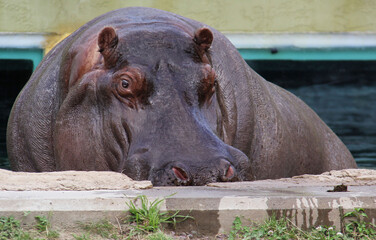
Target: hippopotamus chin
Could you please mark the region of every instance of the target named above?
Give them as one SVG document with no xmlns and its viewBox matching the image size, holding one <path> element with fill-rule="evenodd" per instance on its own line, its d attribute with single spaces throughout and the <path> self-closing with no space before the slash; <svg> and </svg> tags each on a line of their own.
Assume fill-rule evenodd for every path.
<svg viewBox="0 0 376 240">
<path fill-rule="evenodd" d="M 170 13 L 150 8 L 126 8 L 107 13 L 87 23 L 51 50 L 38 67 L 14 104 L 8 126 L 7 145 L 12 169 L 16 171 L 107 170 L 121 172 L 136 180 L 151 180 L 154 185 L 201 185 L 218 181 L 241 181 L 258 179 L 288 177 L 305 173 L 319 173 L 329 170 L 356 167 L 355 161 L 345 146 L 308 106 L 292 94 L 266 81 L 249 68 L 237 51 L 225 37 L 215 30 L 198 22 Z"/>
</svg>

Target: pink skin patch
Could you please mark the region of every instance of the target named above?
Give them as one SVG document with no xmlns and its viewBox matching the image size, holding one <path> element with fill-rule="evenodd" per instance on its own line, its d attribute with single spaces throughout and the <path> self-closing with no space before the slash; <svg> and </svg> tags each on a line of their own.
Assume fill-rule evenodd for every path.
<svg viewBox="0 0 376 240">
<path fill-rule="evenodd" d="M 187 176 L 186 172 L 179 168 L 175 167 L 172 168 L 172 169 L 174 173 L 176 176 L 177 177 L 182 180 L 184 181 L 188 180 L 188 176 Z"/>
<path fill-rule="evenodd" d="M 234 170 L 232 166 L 230 166 L 227 171 L 225 177 L 229 179 L 230 178 L 234 175 Z"/>
</svg>

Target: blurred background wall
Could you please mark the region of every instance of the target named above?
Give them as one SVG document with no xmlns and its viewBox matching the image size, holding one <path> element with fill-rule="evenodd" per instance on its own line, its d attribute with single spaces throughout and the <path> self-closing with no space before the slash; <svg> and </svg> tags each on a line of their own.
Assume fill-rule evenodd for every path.
<svg viewBox="0 0 376 240">
<path fill-rule="evenodd" d="M 374 0 L 252 0 L 120 0 L 26 0 L 0 0 L 0 32 L 32 32 L 62 34 L 73 31 L 91 19 L 106 12 L 123 7 L 138 6 L 151 7 L 173 12 L 205 23 L 223 32 L 242 32 L 253 33 L 278 32 L 376 32 L 376 9 Z"/>
<path fill-rule="evenodd" d="M 118 8 L 134 6 L 152 7 L 176 13 L 202 22 L 213 27 L 222 32 L 232 41 L 248 64 L 268 80 L 288 89 L 306 101 L 341 138 L 349 148 L 355 157 L 359 166 L 376 168 L 376 112 L 374 106 L 376 102 L 376 82 L 374 77 L 376 72 L 376 1 L 369 0 L 184 0 L 27 0 L 0 0 L 0 167 L 8 168 L 5 146 L 5 132 L 8 115 L 14 100 L 20 90 L 43 57 L 54 45 L 88 21 L 104 13 Z"/>
<path fill-rule="evenodd" d="M 41 34 L 45 37 L 42 43 L 44 47 L 49 47 L 61 38 L 72 32 L 88 21 L 106 12 L 123 7 L 138 6 L 151 7 L 173 12 L 202 22 L 215 28 L 224 33 L 361 33 L 376 33 L 376 3 L 372 0 L 258 0 L 106 0 L 0 0 L 0 32 L 17 33 L 32 33 Z"/>
</svg>

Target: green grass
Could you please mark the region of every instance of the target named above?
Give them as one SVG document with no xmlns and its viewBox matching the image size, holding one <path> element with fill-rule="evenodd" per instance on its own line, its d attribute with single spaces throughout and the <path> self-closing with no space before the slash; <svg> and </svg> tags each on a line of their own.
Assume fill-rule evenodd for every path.
<svg viewBox="0 0 376 240">
<path fill-rule="evenodd" d="M 163 224 L 171 224 L 175 227 L 177 223 L 181 222 L 187 219 L 193 217 L 187 216 L 179 215 L 179 210 L 173 213 L 167 212 L 161 212 L 160 209 L 162 202 L 166 200 L 167 197 L 158 200 L 158 198 L 151 202 L 148 199 L 145 195 L 137 196 L 133 201 L 126 203 L 128 205 L 130 214 L 126 222 L 131 223 L 135 231 L 139 232 L 144 233 L 156 232 L 161 231 Z M 135 203 L 138 201 L 140 201 L 141 207 L 137 207 Z"/>
<path fill-rule="evenodd" d="M 27 231 L 20 227 L 20 221 L 15 219 L 15 218 L 11 216 L 9 217 L 0 217 L 0 240 L 6 240 L 10 239 L 15 240 L 27 240 L 50 239 L 56 239 L 60 235 L 55 231 L 50 230 L 50 224 L 46 217 L 42 216 L 36 216 L 35 218 L 36 224 L 33 229 Z"/>
<path fill-rule="evenodd" d="M 146 196 L 142 195 L 137 197 L 132 201 L 128 202 L 129 212 L 127 220 L 121 225 L 119 221 L 117 226 L 106 220 L 102 220 L 94 223 L 78 224 L 79 228 L 83 231 L 71 235 L 75 240 L 88 240 L 101 238 L 102 239 L 112 239 L 116 240 L 127 239 L 171 240 L 173 238 L 162 232 L 163 224 L 171 224 L 174 226 L 180 222 L 192 217 L 179 215 L 179 210 L 173 213 L 167 212 L 162 212 L 160 209 L 161 205 L 166 198 L 149 201 Z M 49 240 L 59 238 L 59 233 L 51 228 L 51 224 L 48 218 L 44 216 L 34 216 L 35 223 L 31 229 L 25 230 L 21 227 L 20 221 L 12 217 L 0 217 L 0 240 L 6 240 L 10 239 L 15 240 Z M 25 212 L 24 217 L 30 214 L 30 212 Z M 140 207 L 138 207 L 137 201 L 140 201 Z"/>
<path fill-rule="evenodd" d="M 268 219 L 261 224 L 257 224 L 255 223 L 250 226 L 244 226 L 240 218 L 236 217 L 233 223 L 233 227 L 229 234 L 229 240 L 242 239 L 274 239 L 285 240 L 294 239 L 301 240 L 305 239 L 312 240 L 326 239 L 324 240 L 351 239 L 376 239 L 375 225 L 369 222 L 365 221 L 368 217 L 362 208 L 355 208 L 354 210 L 345 214 L 341 220 L 344 227 L 342 230 L 338 230 L 333 226 L 318 226 L 307 231 L 304 231 L 295 225 L 289 218 L 283 217 L 278 219 L 274 216 Z"/>
<path fill-rule="evenodd" d="M 78 239 L 82 239 L 82 240 L 86 239 L 90 239 L 90 235 L 93 234 L 101 237 L 107 239 L 121 239 L 120 232 L 119 234 L 119 229 L 112 224 L 112 223 L 107 220 L 101 220 L 101 221 L 94 223 L 83 224 L 82 223 L 81 228 L 86 231 L 87 234 L 83 234 L 80 238 L 75 238 Z"/>
<path fill-rule="evenodd" d="M 50 239 L 55 239 L 59 237 L 59 233 L 57 231 L 51 230 L 51 225 L 47 217 L 43 216 L 37 216 L 35 217 L 36 223 L 35 228 L 39 233 L 43 233 L 45 232 L 47 238 Z"/>
<path fill-rule="evenodd" d="M 80 235 L 74 235 L 75 240 L 90 240 L 92 236 L 99 236 L 106 239 L 137 239 L 160 240 L 170 240 L 173 238 L 162 232 L 163 226 L 165 224 L 170 224 L 174 226 L 178 223 L 192 217 L 188 216 L 179 215 L 179 210 L 173 213 L 167 212 L 163 212 L 160 210 L 161 204 L 165 201 L 167 197 L 160 199 L 155 199 L 154 201 L 150 201 L 146 196 L 140 195 L 133 200 L 126 203 L 129 209 L 128 212 L 128 216 L 121 226 L 119 220 L 117 227 L 105 219 L 96 223 L 81 224 L 81 228 L 86 232 Z"/>
<path fill-rule="evenodd" d="M 153 233 L 148 235 L 146 238 L 148 240 L 173 240 L 173 238 L 160 231 Z"/>
<path fill-rule="evenodd" d="M 24 240 L 33 239 L 27 233 L 22 230 L 20 226 L 20 222 L 12 217 L 0 217 L 0 240 L 15 239 Z"/>
<path fill-rule="evenodd" d="M 344 214 L 344 232 L 350 237 L 356 239 L 376 239 L 376 225 L 369 222 L 365 221 L 368 217 L 363 208 L 355 208 L 355 210 Z"/>
<path fill-rule="evenodd" d="M 355 208 L 353 211 L 345 213 L 341 218 L 341 229 L 337 229 L 333 226 L 317 226 L 307 231 L 303 230 L 294 224 L 289 218 L 283 217 L 278 219 L 274 216 L 266 220 L 261 224 L 254 223 L 245 227 L 240 217 L 235 218 L 232 229 L 229 234 L 225 235 L 229 240 L 244 239 L 277 239 L 282 240 L 295 239 L 299 240 L 303 239 L 314 240 L 333 240 L 342 239 L 346 240 L 371 239 L 376 239 L 376 228 L 375 224 L 370 223 L 368 217 L 363 208 Z M 180 222 L 193 217 L 180 215 L 178 211 L 174 212 L 162 212 L 160 209 L 163 202 L 166 198 L 149 201 L 146 196 L 142 195 L 127 203 L 129 210 L 129 214 L 125 222 L 117 221 L 118 224 L 114 224 L 105 219 L 94 223 L 78 224 L 80 231 L 76 231 L 71 236 L 77 240 L 108 239 L 120 240 L 131 239 L 166 240 L 171 240 L 174 238 L 163 232 L 163 224 L 169 224 L 174 225 Z M 52 229 L 50 222 L 46 216 L 35 216 L 35 223 L 31 229 L 25 230 L 21 227 L 21 222 L 13 217 L 0 217 L 0 240 L 6 240 L 10 239 L 17 240 L 47 240 L 59 238 L 59 233 Z"/>
<path fill-rule="evenodd" d="M 71 235 L 73 236 L 75 240 L 90 240 L 90 235 L 88 234 L 84 234 L 86 233 L 79 235 L 78 236 L 74 234 Z"/>
</svg>

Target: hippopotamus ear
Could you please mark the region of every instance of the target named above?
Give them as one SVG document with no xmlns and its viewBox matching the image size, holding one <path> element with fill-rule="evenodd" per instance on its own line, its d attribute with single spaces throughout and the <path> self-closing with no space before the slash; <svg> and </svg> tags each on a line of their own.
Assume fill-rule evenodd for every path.
<svg viewBox="0 0 376 240">
<path fill-rule="evenodd" d="M 199 29 L 195 32 L 194 40 L 195 42 L 199 46 L 200 50 L 205 51 L 207 51 L 210 47 L 212 43 L 213 39 L 213 33 L 208 28 L 204 27 Z"/>
<path fill-rule="evenodd" d="M 104 27 L 98 36 L 98 41 L 99 51 L 102 55 L 104 59 L 104 64 L 106 68 L 110 68 L 114 66 L 117 62 L 119 57 L 119 55 L 116 49 L 118 44 L 118 37 L 113 27 Z"/>
</svg>

